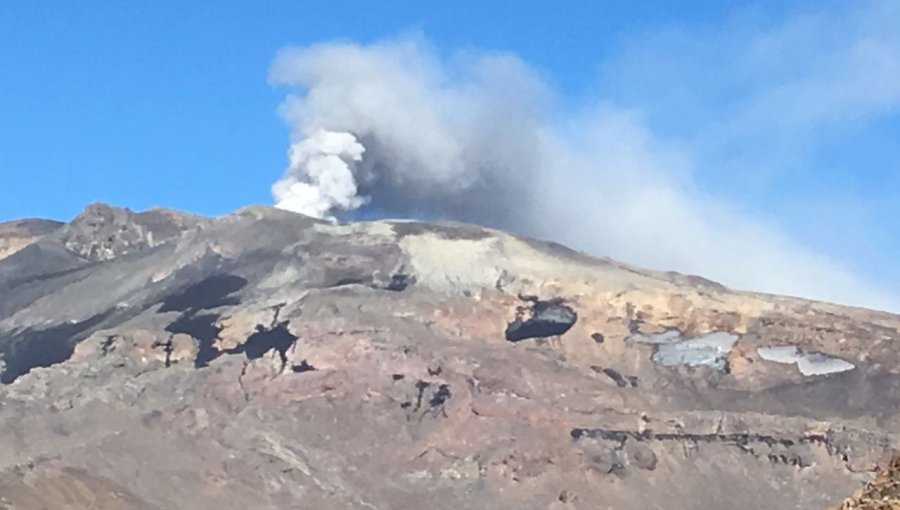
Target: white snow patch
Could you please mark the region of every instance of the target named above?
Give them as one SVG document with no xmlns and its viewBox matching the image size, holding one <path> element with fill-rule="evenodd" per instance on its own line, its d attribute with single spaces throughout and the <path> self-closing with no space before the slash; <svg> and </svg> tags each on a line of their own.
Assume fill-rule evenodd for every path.
<svg viewBox="0 0 900 510">
<path fill-rule="evenodd" d="M 855 365 L 845 360 L 818 352 L 806 353 L 800 350 L 796 345 L 786 345 L 788 346 L 758 347 L 757 352 L 761 359 L 784 364 L 795 364 L 803 376 L 823 375 L 848 371 L 854 369 Z"/>
<path fill-rule="evenodd" d="M 693 366 L 707 366 L 719 370 L 724 370 L 728 364 L 726 358 L 738 340 L 739 336 L 725 332 L 717 332 L 686 340 L 678 330 L 670 330 L 662 333 L 651 335 L 634 335 L 631 340 L 640 343 L 658 345 L 652 359 L 663 366 L 676 366 L 680 365 Z"/>
</svg>

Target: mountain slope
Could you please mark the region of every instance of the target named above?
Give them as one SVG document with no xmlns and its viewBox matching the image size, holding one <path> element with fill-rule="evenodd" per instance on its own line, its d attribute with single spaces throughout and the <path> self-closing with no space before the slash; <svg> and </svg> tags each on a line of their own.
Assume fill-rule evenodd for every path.
<svg viewBox="0 0 900 510">
<path fill-rule="evenodd" d="M 388 221 L 334 225 L 270 208 L 252 207 L 214 220 L 165 210 L 140 214 L 96 204 L 75 220 L 0 261 L 0 487 L 16 487 L 0 496 L 8 508 L 87 508 L 97 500 L 112 508 L 486 508 L 741 508 L 821 508 L 835 504 L 867 478 L 896 442 L 900 404 L 900 316 L 789 298 L 737 292 L 698 277 L 646 271 L 546 243 L 469 225 Z"/>
<path fill-rule="evenodd" d="M 52 232 L 62 226 L 62 223 L 48 220 L 34 219 L 24 219 L 5 223 L 0 223 L 0 259 L 7 257 L 38 240 L 43 236 Z"/>
</svg>

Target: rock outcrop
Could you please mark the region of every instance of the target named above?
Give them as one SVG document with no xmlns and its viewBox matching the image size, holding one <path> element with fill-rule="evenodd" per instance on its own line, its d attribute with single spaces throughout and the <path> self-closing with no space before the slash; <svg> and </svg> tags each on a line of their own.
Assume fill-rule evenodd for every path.
<svg viewBox="0 0 900 510">
<path fill-rule="evenodd" d="M 183 231 L 201 226 L 206 220 L 192 215 L 160 209 L 155 209 L 141 213 L 135 213 L 127 209 L 115 208 L 105 204 L 97 203 L 88 206 L 83 213 L 61 229 L 58 239 L 67 250 L 91 261 L 100 261 L 109 260 L 133 252 L 157 246 L 180 235 Z"/>
<path fill-rule="evenodd" d="M 900 430 L 900 316 L 797 299 L 733 291 L 699 277 L 647 271 L 546 243 L 469 225 L 388 221 L 336 225 L 265 207 L 252 207 L 212 220 L 165 210 L 138 214 L 98 204 L 74 221 L 0 261 L 0 502 L 8 508 L 249 508 L 386 509 L 401 508 L 562 509 L 827 508 L 871 478 L 878 462 L 893 452 Z"/>
<path fill-rule="evenodd" d="M 864 488 L 856 492 L 853 497 L 847 499 L 835 510 L 895 510 L 900 509 L 900 456 L 895 456 L 880 470 L 874 480 L 865 484 Z"/>
</svg>

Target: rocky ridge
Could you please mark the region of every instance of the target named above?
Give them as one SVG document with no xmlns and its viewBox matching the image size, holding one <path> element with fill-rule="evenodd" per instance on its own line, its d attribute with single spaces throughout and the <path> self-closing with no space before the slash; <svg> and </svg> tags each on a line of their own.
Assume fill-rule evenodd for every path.
<svg viewBox="0 0 900 510">
<path fill-rule="evenodd" d="M 265 207 L 251 207 L 214 220 L 171 211 L 139 213 L 96 204 L 75 219 L 0 261 L 0 502 L 8 508 L 284 508 L 660 508 L 825 508 L 866 480 L 897 444 L 900 403 L 900 316 L 791 298 L 732 291 L 700 277 L 648 271 L 575 252 L 557 245 L 463 224 L 385 221 L 336 225 Z"/>
</svg>

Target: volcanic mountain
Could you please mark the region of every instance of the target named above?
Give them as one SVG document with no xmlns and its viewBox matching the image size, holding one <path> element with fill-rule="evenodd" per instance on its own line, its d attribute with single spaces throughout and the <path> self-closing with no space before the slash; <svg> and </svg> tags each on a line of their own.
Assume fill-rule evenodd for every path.
<svg viewBox="0 0 900 510">
<path fill-rule="evenodd" d="M 900 431 L 900 316 L 798 299 L 735 291 L 701 277 L 644 270 L 549 243 L 466 224 L 387 221 L 334 224 L 267 207 L 248 207 L 225 217 L 207 218 L 163 209 L 137 213 L 96 203 L 68 224 L 28 220 L 0 226 L 0 509 L 88 509 L 567 509 L 826 508 L 855 492 L 892 453 Z"/>
</svg>

